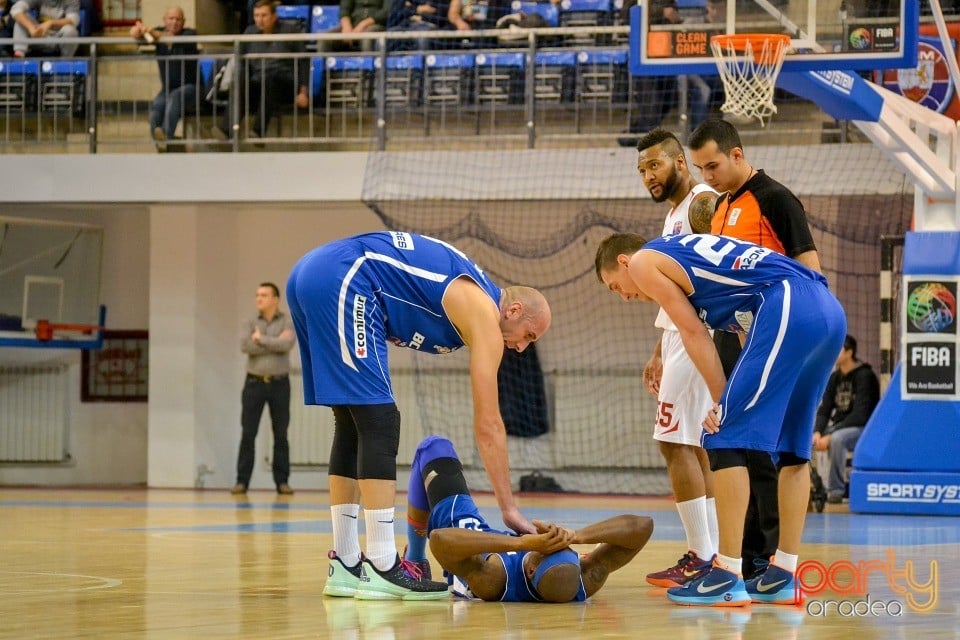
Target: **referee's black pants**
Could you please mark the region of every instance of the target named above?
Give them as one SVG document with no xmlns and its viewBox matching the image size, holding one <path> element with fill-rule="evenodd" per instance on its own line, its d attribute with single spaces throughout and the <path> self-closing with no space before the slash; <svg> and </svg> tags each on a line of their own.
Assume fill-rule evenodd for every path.
<svg viewBox="0 0 960 640">
<path fill-rule="evenodd" d="M 247 374 L 242 394 L 242 412 L 241 416 L 242 434 L 238 458 L 236 483 L 248 488 L 254 465 L 255 457 L 255 441 L 264 407 L 269 405 L 273 435 L 273 447 L 272 468 L 274 481 L 277 486 L 288 483 L 290 468 L 289 445 L 287 436 L 290 413 L 290 385 L 288 376 L 262 377 Z"/>
</svg>

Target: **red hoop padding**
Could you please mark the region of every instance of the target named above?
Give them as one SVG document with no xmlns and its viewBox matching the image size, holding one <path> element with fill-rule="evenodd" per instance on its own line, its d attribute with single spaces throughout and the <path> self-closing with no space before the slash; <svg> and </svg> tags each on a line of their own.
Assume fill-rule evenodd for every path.
<svg viewBox="0 0 960 640">
<path fill-rule="evenodd" d="M 790 36 L 779 34 L 755 33 L 751 34 L 723 34 L 712 36 L 710 40 L 725 50 L 731 50 L 739 52 L 744 52 L 748 50 L 748 46 L 754 57 L 755 62 L 762 64 L 771 64 L 777 62 L 776 57 L 785 52 L 791 42 Z M 767 51 L 766 60 L 763 55 L 763 51 Z"/>
<path fill-rule="evenodd" d="M 37 321 L 35 329 L 35 334 L 37 339 L 42 342 L 46 342 L 52 340 L 54 331 L 74 331 L 88 334 L 106 329 L 102 326 L 75 324 L 54 324 L 42 319 Z"/>
</svg>

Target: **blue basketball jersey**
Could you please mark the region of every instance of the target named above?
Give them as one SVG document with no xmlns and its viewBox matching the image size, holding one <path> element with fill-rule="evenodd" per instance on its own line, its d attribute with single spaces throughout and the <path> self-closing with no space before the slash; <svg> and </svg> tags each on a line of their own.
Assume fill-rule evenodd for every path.
<svg viewBox="0 0 960 640">
<path fill-rule="evenodd" d="M 442 305 L 442 299 L 450 283 L 458 277 L 465 276 L 473 280 L 490 296 L 492 305 L 498 307 L 502 290 L 492 283 L 483 271 L 458 249 L 442 241 L 425 236 L 394 231 L 363 234 L 341 241 L 355 246 L 363 261 L 356 263 L 357 268 L 366 270 L 378 284 L 377 298 L 386 315 L 387 339 L 399 347 L 406 347 L 428 353 L 448 353 L 465 345 L 462 338 L 447 317 Z"/>
<path fill-rule="evenodd" d="M 510 532 L 492 529 L 485 520 L 470 495 L 458 494 L 446 497 L 435 505 L 431 511 L 428 527 L 428 532 L 438 528 L 463 528 L 505 535 L 516 535 Z M 506 586 L 500 602 L 540 602 L 541 600 L 530 585 L 523 568 L 523 558 L 530 552 L 504 552 L 491 554 L 497 556 L 502 563 L 506 573 Z M 452 586 L 454 595 L 466 598 L 474 597 L 465 581 L 458 576 L 444 572 L 447 582 Z M 587 598 L 581 578 L 579 591 L 573 601 L 581 602 Z"/>
<path fill-rule="evenodd" d="M 659 252 L 673 259 L 685 270 L 693 286 L 693 292 L 688 298 L 707 328 L 743 333 L 749 332 L 755 313 L 763 302 L 762 293 L 770 286 L 785 280 L 797 280 L 819 282 L 826 286 L 826 278 L 792 259 L 755 244 L 727 237 L 702 234 L 692 234 L 680 236 L 666 236 L 649 241 L 642 249 Z"/>
<path fill-rule="evenodd" d="M 401 232 L 378 232 L 354 236 L 323 245 L 306 254 L 293 268 L 287 286 L 288 302 L 300 345 L 305 403 L 322 405 L 377 404 L 394 402 L 389 372 L 387 344 L 391 342 L 396 345 L 434 354 L 449 353 L 465 345 L 463 339 L 446 314 L 442 302 L 450 283 L 460 277 L 469 278 L 489 296 L 492 311 L 498 309 L 501 291 L 480 268 L 454 247 L 434 238 Z"/>
</svg>

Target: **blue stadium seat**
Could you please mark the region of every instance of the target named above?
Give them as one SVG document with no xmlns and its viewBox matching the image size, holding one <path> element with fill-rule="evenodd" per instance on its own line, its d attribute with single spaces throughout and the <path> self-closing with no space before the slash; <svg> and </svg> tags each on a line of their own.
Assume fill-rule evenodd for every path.
<svg viewBox="0 0 960 640">
<path fill-rule="evenodd" d="M 312 6 L 310 21 L 310 33 L 323 33 L 339 26 L 339 6 L 319 6 Z"/>
<path fill-rule="evenodd" d="M 44 60 L 40 66 L 40 108 L 44 111 L 68 112 L 79 117 L 85 112 L 85 92 L 88 69 L 88 63 L 84 60 Z"/>
<path fill-rule="evenodd" d="M 425 57 L 424 86 L 424 100 L 428 106 L 455 106 L 469 103 L 471 98 L 471 75 L 475 62 L 475 56 L 471 54 L 430 54 Z"/>
<path fill-rule="evenodd" d="M 311 22 L 311 7 L 303 5 L 277 5 L 276 12 L 278 18 L 278 22 L 285 24 L 293 24 L 301 33 L 307 33 Z"/>
<path fill-rule="evenodd" d="M 531 15 L 535 14 L 541 16 L 550 26 L 555 27 L 559 26 L 559 10 L 555 5 L 549 2 L 525 2 L 521 0 L 514 0 L 511 5 L 511 10 L 516 13 L 521 13 Z"/>
<path fill-rule="evenodd" d="M 550 103 L 569 102 L 573 101 L 575 82 L 575 74 L 577 63 L 577 57 L 575 51 L 563 51 L 561 52 L 537 52 L 535 59 L 535 74 L 534 89 L 535 99 L 539 102 Z"/>
<path fill-rule="evenodd" d="M 20 113 L 36 111 L 38 90 L 39 63 L 35 60 L 0 60 L 0 110 Z"/>
<path fill-rule="evenodd" d="M 502 102 L 513 103 L 519 103 L 523 101 L 525 53 L 488 53 L 476 55 L 476 99 L 478 103 L 498 103 Z"/>
<path fill-rule="evenodd" d="M 371 104 L 373 83 L 374 58 L 370 56 L 348 56 L 344 57 L 326 57 L 327 74 L 326 79 L 326 105 L 354 106 L 358 108 Z"/>
<path fill-rule="evenodd" d="M 326 65 L 325 59 L 321 57 L 313 57 L 310 62 L 310 66 L 311 92 L 315 99 L 320 96 L 323 88 L 324 72 Z"/>
<path fill-rule="evenodd" d="M 611 7 L 611 0 L 561 0 L 559 14 L 559 26 L 566 27 L 606 26 L 612 23 Z M 572 35 L 567 37 L 567 44 L 578 46 L 587 46 L 601 44 L 601 38 L 591 35 Z"/>
<path fill-rule="evenodd" d="M 385 101 L 386 106 L 396 106 L 401 107 L 420 105 L 423 76 L 424 59 L 422 55 L 392 55 L 387 58 Z M 380 59 L 378 56 L 375 60 L 375 68 L 380 69 Z"/>
<path fill-rule="evenodd" d="M 624 50 L 598 50 L 596 51 L 582 51 L 577 54 L 576 81 L 578 101 L 583 102 L 596 102 L 609 104 L 626 101 L 628 82 L 627 66 L 628 52 Z"/>
</svg>

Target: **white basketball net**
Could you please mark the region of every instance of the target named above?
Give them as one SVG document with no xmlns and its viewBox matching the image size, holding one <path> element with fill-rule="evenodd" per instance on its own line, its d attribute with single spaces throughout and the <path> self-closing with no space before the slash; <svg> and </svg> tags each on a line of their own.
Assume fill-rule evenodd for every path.
<svg viewBox="0 0 960 640">
<path fill-rule="evenodd" d="M 725 91 L 725 101 L 721 108 L 724 113 L 758 119 L 762 127 L 768 118 L 777 112 L 777 108 L 773 101 L 775 83 L 782 66 L 789 39 L 774 36 L 763 40 L 761 50 L 755 53 L 754 46 L 749 39 L 735 47 L 732 39 L 719 38 L 711 41 L 711 46 Z"/>
</svg>

